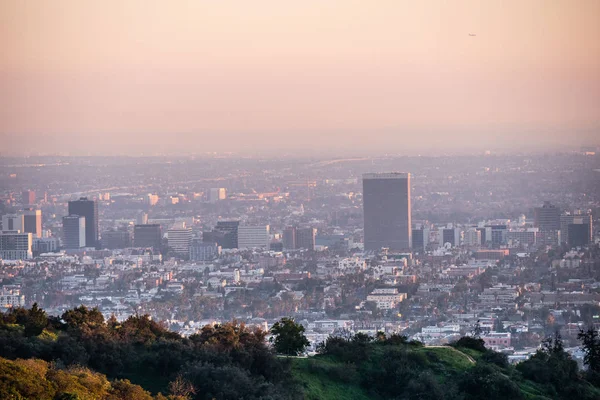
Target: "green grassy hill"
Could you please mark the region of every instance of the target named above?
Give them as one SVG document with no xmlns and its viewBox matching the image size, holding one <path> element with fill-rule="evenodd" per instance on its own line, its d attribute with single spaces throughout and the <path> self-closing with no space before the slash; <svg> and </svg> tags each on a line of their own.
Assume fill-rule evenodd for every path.
<svg viewBox="0 0 600 400">
<path fill-rule="evenodd" d="M 330 355 L 317 355 L 312 357 L 293 359 L 292 370 L 294 375 L 304 389 L 305 399 L 310 400 L 359 400 L 380 399 L 387 398 L 370 391 L 360 385 L 360 379 L 356 376 L 359 372 L 356 365 L 343 363 Z M 475 365 L 475 361 L 468 355 L 451 347 L 422 347 L 411 350 L 417 354 L 424 355 L 426 359 L 431 359 L 436 361 L 435 369 L 437 378 L 441 384 L 456 373 L 463 372 Z M 385 348 L 375 349 L 381 356 L 385 352 Z"/>
<path fill-rule="evenodd" d="M 322 350 L 322 354 L 307 358 L 296 358 L 292 360 L 292 373 L 302 388 L 306 399 L 335 400 L 348 399 L 352 400 L 415 399 L 484 399 L 488 400 L 511 399 L 543 400 L 575 398 L 600 399 L 600 390 L 577 375 L 569 375 L 569 369 L 573 367 L 572 360 L 566 356 L 560 364 L 556 359 L 539 359 L 542 355 L 518 368 L 507 363 L 505 356 L 488 350 L 463 347 L 425 347 L 410 343 L 396 344 L 372 342 L 360 343 L 349 341 L 340 341 Z"/>
</svg>

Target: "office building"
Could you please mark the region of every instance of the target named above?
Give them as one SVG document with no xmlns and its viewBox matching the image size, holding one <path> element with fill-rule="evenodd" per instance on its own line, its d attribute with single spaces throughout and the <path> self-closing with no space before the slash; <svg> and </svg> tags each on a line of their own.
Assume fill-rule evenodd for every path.
<svg viewBox="0 0 600 400">
<path fill-rule="evenodd" d="M 467 246 L 472 247 L 476 247 L 481 246 L 482 242 L 481 233 L 481 231 L 475 228 L 470 228 L 465 232 L 464 239 L 464 244 Z"/>
<path fill-rule="evenodd" d="M 553 231 L 541 231 L 537 232 L 536 239 L 536 244 L 539 246 L 558 246 L 562 242 L 561 237 L 561 230 L 555 230 Z"/>
<path fill-rule="evenodd" d="M 513 231 L 508 231 L 506 234 L 506 239 L 508 244 L 513 247 L 526 246 L 531 246 L 537 243 L 537 239 L 539 235 L 539 228 L 530 228 L 532 229 Z"/>
<path fill-rule="evenodd" d="M 369 173 L 363 175 L 364 236 L 364 250 L 378 251 L 382 248 L 388 248 L 392 250 L 407 250 L 411 248 L 412 242 L 410 183 L 410 173 Z"/>
<path fill-rule="evenodd" d="M 15 231 L 7 231 L 0 233 L 0 259 L 7 260 L 22 260 L 31 259 L 33 255 L 32 252 L 32 237 L 31 233 L 18 233 Z"/>
<path fill-rule="evenodd" d="M 297 249 L 304 249 L 314 251 L 315 247 L 316 229 L 308 227 L 310 228 L 297 228 L 295 236 L 296 240 L 295 247 Z"/>
<path fill-rule="evenodd" d="M 585 215 L 587 214 L 580 215 L 574 214 L 576 215 L 564 215 L 560 216 L 561 234 L 561 241 L 572 247 L 583 246 L 592 242 L 593 240 L 593 230 L 592 215 Z M 570 237 L 572 233 L 574 236 Z"/>
<path fill-rule="evenodd" d="M 226 189 L 224 188 L 211 188 L 209 191 L 209 202 L 213 203 L 226 199 L 227 195 Z"/>
<path fill-rule="evenodd" d="M 130 232 L 126 229 L 122 229 L 118 230 L 112 230 L 103 232 L 101 240 L 102 246 L 100 246 L 104 249 L 122 249 L 130 247 L 132 246 L 131 236 Z"/>
<path fill-rule="evenodd" d="M 35 204 L 36 200 L 36 196 L 35 191 L 29 190 L 26 190 L 22 191 L 22 205 L 25 207 L 30 206 Z"/>
<path fill-rule="evenodd" d="M 190 245 L 192 237 L 192 229 L 186 226 L 184 222 L 177 224 L 173 225 L 167 232 L 167 240 L 169 249 L 176 254 L 183 257 L 189 257 L 190 251 Z"/>
<path fill-rule="evenodd" d="M 70 250 L 75 250 L 87 247 L 86 226 L 87 224 L 85 216 L 70 215 L 63 217 L 63 248 Z"/>
<path fill-rule="evenodd" d="M 488 238 L 492 239 L 491 238 L 491 230 L 490 228 L 490 233 L 488 236 L 488 229 L 484 227 L 479 227 L 475 229 L 480 233 L 480 241 L 481 245 L 484 245 L 489 241 Z"/>
<path fill-rule="evenodd" d="M 137 248 L 152 248 L 155 250 L 160 250 L 162 246 L 162 230 L 160 224 L 145 224 L 141 225 L 134 225 L 134 236 L 133 240 L 134 242 L 133 246 Z"/>
<path fill-rule="evenodd" d="M 240 222 L 235 220 L 233 221 L 218 221 L 213 231 L 205 232 L 203 234 L 203 242 L 215 242 L 224 249 L 229 249 L 238 248 L 238 230 Z"/>
<path fill-rule="evenodd" d="M 549 202 L 545 201 L 542 207 L 536 207 L 534 210 L 534 227 L 539 228 L 540 231 L 555 231 L 561 229 L 560 222 L 560 209 Z"/>
<path fill-rule="evenodd" d="M 94 200 L 90 200 L 86 197 L 83 197 L 78 200 L 68 202 L 68 211 L 69 215 L 85 217 L 85 247 L 91 247 L 98 248 L 100 247 L 99 238 L 99 229 L 98 206 L 97 202 Z"/>
<path fill-rule="evenodd" d="M 505 225 L 492 225 L 490 230 L 490 241 L 493 247 L 498 247 L 502 245 L 507 244 L 507 239 L 508 227 Z"/>
<path fill-rule="evenodd" d="M 430 231 L 428 228 L 420 227 L 412 229 L 412 248 L 415 250 L 420 250 L 422 251 L 426 249 L 429 243 L 429 239 Z"/>
<path fill-rule="evenodd" d="M 269 232 L 269 225 L 263 225 L 261 226 L 238 226 L 238 248 L 242 249 L 261 248 L 269 250 L 270 239 Z"/>
<path fill-rule="evenodd" d="M 284 229 L 282 237 L 282 241 L 283 249 L 286 250 L 295 250 L 296 248 L 296 227 L 288 227 Z"/>
<path fill-rule="evenodd" d="M 190 261 L 210 261 L 214 260 L 218 258 L 221 252 L 221 248 L 216 242 L 212 243 L 207 243 L 197 238 L 193 238 L 191 242 L 190 247 Z"/>
<path fill-rule="evenodd" d="M 24 233 L 24 214 L 6 214 L 2 216 L 2 230 L 4 231 L 17 232 Z"/>
<path fill-rule="evenodd" d="M 43 253 L 50 253 L 58 251 L 60 244 L 57 238 L 53 237 L 44 237 L 40 238 L 33 238 L 32 243 L 32 251 L 35 256 L 39 255 Z"/>
<path fill-rule="evenodd" d="M 438 232 L 439 243 L 440 247 L 446 246 L 447 243 L 452 247 L 456 247 L 460 246 L 461 242 L 460 237 L 461 237 L 461 233 L 460 229 L 456 228 L 441 228 Z"/>
<path fill-rule="evenodd" d="M 32 233 L 34 238 L 41 238 L 42 234 L 42 214 L 41 210 L 37 209 L 30 208 L 24 210 L 23 215 L 23 231 L 26 233 Z"/>
</svg>

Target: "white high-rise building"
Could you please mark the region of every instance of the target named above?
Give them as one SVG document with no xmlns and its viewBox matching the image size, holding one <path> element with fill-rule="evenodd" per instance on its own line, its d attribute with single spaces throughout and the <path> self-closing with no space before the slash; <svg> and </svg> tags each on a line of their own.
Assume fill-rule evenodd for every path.
<svg viewBox="0 0 600 400">
<path fill-rule="evenodd" d="M 171 227 L 167 232 L 168 247 L 174 252 L 180 255 L 188 257 L 189 255 L 192 236 L 192 229 L 186 226 L 184 221 Z"/>
<path fill-rule="evenodd" d="M 249 248 L 260 248 L 269 249 L 270 239 L 270 234 L 269 236 L 270 229 L 269 225 L 264 225 L 260 226 L 238 226 L 238 248 L 242 249 Z"/>
</svg>

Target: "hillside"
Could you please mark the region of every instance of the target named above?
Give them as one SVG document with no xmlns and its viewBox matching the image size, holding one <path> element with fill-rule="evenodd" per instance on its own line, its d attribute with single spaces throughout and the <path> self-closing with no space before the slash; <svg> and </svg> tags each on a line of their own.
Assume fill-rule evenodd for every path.
<svg viewBox="0 0 600 400">
<path fill-rule="evenodd" d="M 426 347 L 403 336 L 378 334 L 376 339 L 359 333 L 346 338 L 332 337 L 318 347 L 318 355 L 308 358 L 278 357 L 266 342 L 266 332 L 234 322 L 205 327 L 197 334 L 185 339 L 144 316 L 133 316 L 121 323 L 113 319 L 106 321 L 98 311 L 81 307 L 65 312 L 60 318 L 50 317 L 34 305 L 31 309 L 14 309 L 0 315 L 0 399 L 47 399 L 51 400 L 100 399 L 112 400 L 121 399 L 142 400 L 159 399 L 204 400 L 354 399 L 361 400 L 408 399 L 465 400 L 574 399 L 600 399 L 600 375 L 594 372 L 582 372 L 564 350 L 559 336 L 545 341 L 541 349 L 531 359 L 516 366 L 509 365 L 506 356 L 486 349 L 481 339 L 462 338 L 451 347 Z"/>
<path fill-rule="evenodd" d="M 84 400 L 100 399 L 111 400 L 153 400 L 152 396 L 140 386 L 131 384 L 128 380 L 115 380 L 110 382 L 105 375 L 94 372 L 87 368 L 79 367 L 73 367 L 65 369 L 61 369 L 45 361 L 33 359 L 25 360 L 8 360 L 0 357 L 0 398 L 8 400 L 19 399 L 54 400 L 52 399 L 69 400 L 79 399 Z M 155 399 L 166 399 L 163 395 L 158 395 Z"/>
<path fill-rule="evenodd" d="M 345 399 L 365 400 L 402 399 L 507 399 L 527 399 L 536 400 L 567 399 L 575 396 L 581 399 L 600 399 L 600 389 L 589 383 L 577 372 L 575 363 L 565 353 L 551 349 L 548 353 L 543 350 L 530 360 L 516 367 L 509 365 L 504 355 L 485 349 L 479 340 L 464 338 L 452 347 L 425 347 L 415 342 L 410 343 L 400 336 L 378 341 L 359 339 L 331 339 L 319 350 L 322 354 L 307 358 L 294 359 L 292 370 L 295 378 L 299 381 L 306 399 L 340 400 Z"/>
</svg>

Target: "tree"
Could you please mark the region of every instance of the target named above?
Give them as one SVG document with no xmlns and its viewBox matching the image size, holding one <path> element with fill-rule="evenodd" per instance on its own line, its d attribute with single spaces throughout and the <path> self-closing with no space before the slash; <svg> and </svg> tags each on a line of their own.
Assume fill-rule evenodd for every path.
<svg viewBox="0 0 600 400">
<path fill-rule="evenodd" d="M 34 303 L 32 307 L 28 312 L 28 317 L 24 324 L 25 328 L 24 330 L 25 336 L 36 336 L 42 333 L 43 329 L 47 326 L 48 320 L 45 311 L 38 307 L 37 303 Z"/>
<path fill-rule="evenodd" d="M 305 328 L 300 324 L 295 323 L 293 318 L 284 317 L 279 321 L 275 323 L 271 329 L 273 336 L 270 340 L 274 345 L 276 352 L 280 354 L 291 356 L 295 356 L 303 352 L 306 347 L 310 345 L 310 343 L 304 335 Z"/>
<path fill-rule="evenodd" d="M 481 327 L 480 322 L 478 319 L 472 331 L 472 336 L 477 339 L 480 339 L 482 334 L 483 330 Z"/>
<path fill-rule="evenodd" d="M 578 333 L 578 338 L 582 344 L 582 348 L 585 354 L 584 357 L 584 363 L 588 366 L 589 370 L 595 372 L 600 373 L 600 336 L 597 330 L 590 326 L 586 331 L 582 330 Z"/>
</svg>

